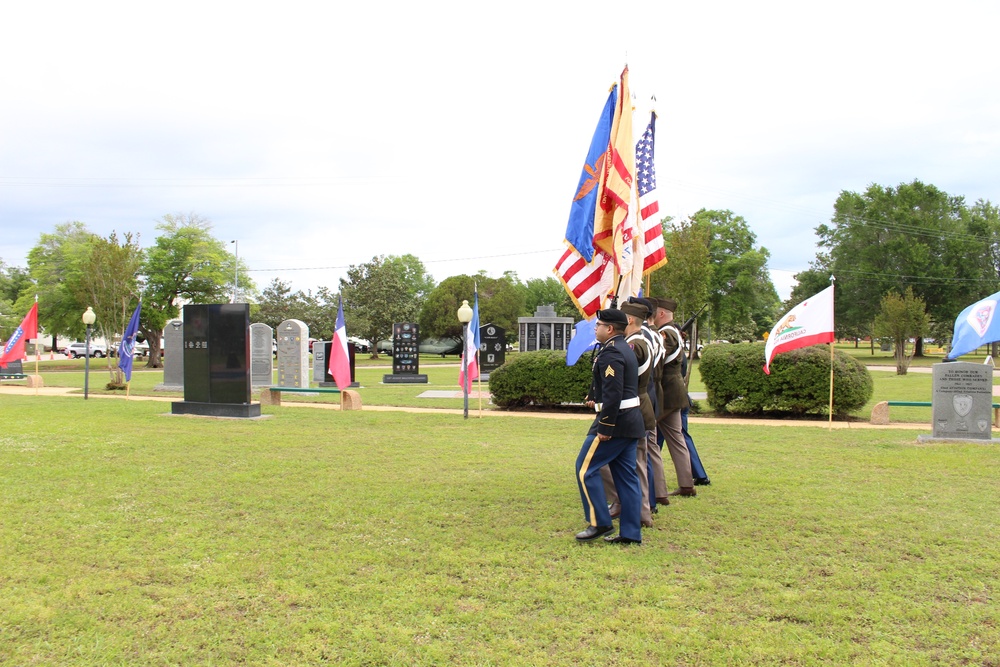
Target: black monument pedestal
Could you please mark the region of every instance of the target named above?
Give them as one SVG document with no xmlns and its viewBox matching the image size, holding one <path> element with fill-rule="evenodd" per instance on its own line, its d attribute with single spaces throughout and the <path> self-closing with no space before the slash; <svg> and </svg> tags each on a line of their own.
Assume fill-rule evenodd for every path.
<svg viewBox="0 0 1000 667">
<path fill-rule="evenodd" d="M 172 403 L 171 413 L 177 415 L 189 415 L 236 418 L 255 418 L 261 416 L 261 407 L 259 403 L 242 404 L 210 403 L 187 401 L 177 401 Z"/>
</svg>

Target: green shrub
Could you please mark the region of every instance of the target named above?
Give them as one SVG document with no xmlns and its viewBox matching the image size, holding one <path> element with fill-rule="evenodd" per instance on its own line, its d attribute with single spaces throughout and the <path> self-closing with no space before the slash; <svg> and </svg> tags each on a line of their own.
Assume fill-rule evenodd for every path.
<svg viewBox="0 0 1000 667">
<path fill-rule="evenodd" d="M 830 354 L 828 346 L 818 345 L 781 353 L 772 360 L 769 376 L 763 372 L 765 343 L 721 344 L 705 346 L 699 369 L 707 391 L 709 404 L 715 412 L 745 415 L 771 414 L 785 416 L 829 413 Z M 860 361 L 841 351 L 836 351 L 834 358 L 834 413 L 841 416 L 860 409 L 867 403 L 873 392 L 873 382 L 867 369 Z"/>
<path fill-rule="evenodd" d="M 573 366 L 566 366 L 565 351 L 542 350 L 521 353 L 490 374 L 489 387 L 493 403 L 501 407 L 512 408 L 530 406 L 552 407 L 567 403 L 583 403 L 590 386 L 591 372 L 590 355 L 586 354 Z"/>
</svg>

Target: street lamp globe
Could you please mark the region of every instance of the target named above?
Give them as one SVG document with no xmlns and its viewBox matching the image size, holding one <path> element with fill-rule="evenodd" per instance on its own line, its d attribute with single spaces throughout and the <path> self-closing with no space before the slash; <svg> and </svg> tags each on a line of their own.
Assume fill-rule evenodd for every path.
<svg viewBox="0 0 1000 667">
<path fill-rule="evenodd" d="M 460 322 L 467 325 L 472 319 L 473 315 L 473 310 L 469 305 L 467 300 L 463 300 L 462 304 L 457 311 L 457 315 Z"/>
<path fill-rule="evenodd" d="M 90 326 L 94 324 L 96 320 L 96 315 L 92 309 L 89 305 L 86 310 L 81 317 L 82 322 L 86 325 Z"/>
</svg>

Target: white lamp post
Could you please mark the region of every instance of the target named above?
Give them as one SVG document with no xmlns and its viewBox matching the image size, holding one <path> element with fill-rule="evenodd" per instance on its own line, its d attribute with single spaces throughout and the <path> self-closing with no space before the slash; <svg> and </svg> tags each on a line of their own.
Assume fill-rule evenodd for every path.
<svg viewBox="0 0 1000 667">
<path fill-rule="evenodd" d="M 467 300 L 463 300 L 462 304 L 457 311 L 458 320 L 463 324 L 462 345 L 462 381 L 464 401 L 464 418 L 468 419 L 469 382 L 468 381 L 468 360 L 467 356 L 468 340 L 468 323 L 472 320 L 473 314 L 473 310 L 469 305 Z"/>
<path fill-rule="evenodd" d="M 231 243 L 234 244 L 235 249 L 234 254 L 235 258 L 234 265 L 234 285 L 232 298 L 231 303 L 235 303 L 236 301 L 238 289 L 238 240 L 232 240 Z"/>
<path fill-rule="evenodd" d="M 82 322 L 86 325 L 85 352 L 85 400 L 88 400 L 89 388 L 89 363 L 91 352 L 91 334 L 92 326 L 96 319 L 96 315 L 89 305 L 81 318 Z"/>
</svg>

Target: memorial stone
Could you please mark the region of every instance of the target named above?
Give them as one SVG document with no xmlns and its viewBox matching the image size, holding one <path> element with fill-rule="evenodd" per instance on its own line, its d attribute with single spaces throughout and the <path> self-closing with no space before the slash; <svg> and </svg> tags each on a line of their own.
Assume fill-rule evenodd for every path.
<svg viewBox="0 0 1000 667">
<path fill-rule="evenodd" d="M 260 404 L 251 402 L 249 314 L 249 303 L 229 303 L 225 304 L 188 304 L 183 307 L 184 400 L 172 403 L 172 414 L 247 418 L 260 416 Z"/>
<path fill-rule="evenodd" d="M 314 346 L 313 380 L 323 387 L 337 387 L 336 383 L 332 375 L 329 371 L 329 362 L 333 341 L 315 341 Z M 354 343 L 347 343 L 351 381 L 349 386 L 354 387 L 360 386 L 355 380 L 355 355 L 356 351 Z"/>
<path fill-rule="evenodd" d="M 273 329 L 266 324 L 260 323 L 250 324 L 251 372 L 251 386 L 255 388 L 273 385 L 273 352 L 274 346 Z"/>
<path fill-rule="evenodd" d="M 278 376 L 278 385 L 284 387 L 291 387 L 308 388 L 310 384 L 309 379 L 309 352 L 308 348 L 309 328 L 304 322 L 296 319 L 290 319 L 282 322 L 277 328 Z"/>
<path fill-rule="evenodd" d="M 487 324 L 480 327 L 480 344 L 479 365 L 483 380 L 488 380 L 490 373 L 500 367 L 505 362 L 506 340 L 506 332 L 504 328 L 491 324 Z"/>
<path fill-rule="evenodd" d="M 314 341 L 313 348 L 312 381 L 321 385 L 326 381 L 327 371 L 327 361 L 330 345 L 330 341 Z"/>
<path fill-rule="evenodd" d="M 934 438 L 991 439 L 992 383 L 992 366 L 965 362 L 952 362 L 933 364 L 933 387 L 932 414 Z"/>
<path fill-rule="evenodd" d="M 184 391 L 183 319 L 172 319 L 167 322 L 163 331 L 163 383 L 155 386 L 154 390 L 169 391 Z"/>
<path fill-rule="evenodd" d="M 551 305 L 539 305 L 532 317 L 519 317 L 519 350 L 523 352 L 545 349 L 558 350 L 566 350 L 574 332 L 574 318 L 556 316 L 555 308 Z"/>
<path fill-rule="evenodd" d="M 419 374 L 419 326 L 415 323 L 394 323 L 392 337 L 393 351 L 393 373 L 384 375 L 383 383 L 428 383 L 427 374 Z"/>
</svg>

